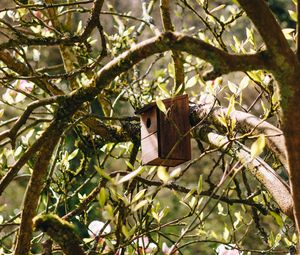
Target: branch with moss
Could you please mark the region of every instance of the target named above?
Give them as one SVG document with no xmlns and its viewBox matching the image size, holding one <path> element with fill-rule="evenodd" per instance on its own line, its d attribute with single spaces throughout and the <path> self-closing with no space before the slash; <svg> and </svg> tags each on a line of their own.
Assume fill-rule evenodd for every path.
<svg viewBox="0 0 300 255">
<path fill-rule="evenodd" d="M 85 253 L 81 246 L 82 242 L 76 233 L 74 227 L 67 221 L 60 218 L 57 215 L 47 214 L 38 216 L 33 219 L 35 229 L 44 232 L 60 246 L 63 251 L 65 255 L 84 255 Z"/>
<path fill-rule="evenodd" d="M 47 171 L 47 167 L 53 150 L 67 122 L 82 105 L 85 102 L 90 101 L 101 92 L 103 88 L 109 85 L 118 75 L 129 70 L 136 64 L 154 54 L 170 50 L 184 51 L 207 61 L 211 63 L 215 69 L 223 73 L 235 71 L 246 71 L 256 69 L 268 69 L 270 68 L 268 55 L 264 52 L 246 55 L 237 55 L 229 54 L 199 39 L 188 36 L 170 32 L 166 32 L 159 36 L 150 39 L 140 43 L 107 64 L 98 73 L 95 86 L 83 87 L 61 98 L 58 102 L 60 106 L 56 114 L 53 122 L 45 132 L 50 135 L 49 141 L 42 146 L 39 153 L 40 156 L 36 162 L 33 172 L 25 197 L 20 231 L 17 239 L 16 254 L 28 254 L 30 247 L 30 242 L 32 231 L 32 219 L 35 213 L 39 197 Z"/>
<path fill-rule="evenodd" d="M 32 176 L 31 176 L 24 198 L 22 207 L 21 220 L 20 228 L 16 237 L 16 244 L 14 254 L 19 255 L 24 255 L 29 253 L 31 240 L 33 229 L 33 224 L 32 220 L 36 213 L 36 211 L 40 197 L 41 192 L 44 186 L 45 181 L 47 176 L 47 172 L 50 160 L 54 149 L 58 142 L 63 131 L 65 127 L 64 122 L 57 122 L 53 121 L 50 125 L 44 134 L 45 138 L 39 151 L 37 159 L 33 168 Z"/>
</svg>

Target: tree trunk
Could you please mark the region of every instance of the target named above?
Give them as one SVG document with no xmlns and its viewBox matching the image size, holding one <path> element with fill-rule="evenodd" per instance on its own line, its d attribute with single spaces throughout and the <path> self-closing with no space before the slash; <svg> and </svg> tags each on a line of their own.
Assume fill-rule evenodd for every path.
<svg viewBox="0 0 300 255">
<path fill-rule="evenodd" d="M 289 166 L 290 170 L 290 185 L 292 193 L 294 204 L 294 216 L 295 220 L 296 228 L 298 232 L 298 245 L 297 254 L 300 254 L 300 240 L 299 236 L 300 224 L 300 88 L 296 90 L 288 103 L 288 107 L 284 113 L 284 131 L 288 153 Z"/>
</svg>

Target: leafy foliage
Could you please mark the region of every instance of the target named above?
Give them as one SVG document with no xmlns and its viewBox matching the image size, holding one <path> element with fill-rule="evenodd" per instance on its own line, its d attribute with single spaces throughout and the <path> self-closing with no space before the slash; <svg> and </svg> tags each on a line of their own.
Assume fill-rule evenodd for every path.
<svg viewBox="0 0 300 255">
<path fill-rule="evenodd" d="M 265 49 L 265 43 L 237 1 L 165 1 L 93 1 L 17 1 L 8 0 L 0 2 L 0 145 L 0 253 L 31 254 L 53 254 L 57 251 L 68 253 L 79 243 L 85 254 L 214 254 L 259 254 L 292 254 L 298 242 L 292 215 L 292 200 L 287 182 L 288 178 L 286 152 L 281 151 L 282 139 L 280 112 L 281 96 L 274 77 L 260 55 Z M 184 93 L 189 94 L 193 160 L 174 168 L 159 166 L 141 166 L 139 118 L 133 113 L 153 100 L 161 112 L 167 115 L 168 111 L 162 100 Z M 293 20 L 297 20 L 295 1 L 270 1 L 271 7 L 279 17 L 284 36 L 293 50 L 297 47 Z M 68 236 L 76 236 L 79 242 L 72 242 L 64 247 L 64 234 L 57 242 L 54 231 L 64 231 L 63 224 L 68 224 Z M 287 195 L 282 202 L 276 195 L 277 182 Z M 181 37 L 171 34 L 172 29 L 189 36 L 187 46 Z M 34 216 L 43 223 L 43 228 L 37 227 L 35 232 L 31 225 Z M 203 52 L 197 53 L 192 40 L 203 43 Z M 235 65 L 238 55 L 245 55 L 246 64 Z M 160 37 L 154 37 L 166 31 L 171 33 Z M 265 182 L 269 175 L 274 179 Z M 51 223 L 52 216 L 56 224 Z"/>
</svg>

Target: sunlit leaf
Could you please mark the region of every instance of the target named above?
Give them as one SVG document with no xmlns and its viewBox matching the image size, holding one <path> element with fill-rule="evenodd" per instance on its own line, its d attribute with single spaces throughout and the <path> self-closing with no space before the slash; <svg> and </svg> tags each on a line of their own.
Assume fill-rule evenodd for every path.
<svg viewBox="0 0 300 255">
<path fill-rule="evenodd" d="M 167 114 L 167 110 L 165 105 L 163 101 L 161 99 L 157 98 L 156 100 L 156 104 L 160 111 L 164 113 L 165 114 Z"/>
<path fill-rule="evenodd" d="M 68 157 L 68 161 L 69 161 L 75 158 L 77 155 L 79 151 L 79 149 L 75 149 Z"/>
<path fill-rule="evenodd" d="M 134 203 L 141 199 L 144 195 L 147 190 L 148 189 L 144 189 L 140 191 L 134 196 L 133 200 L 132 198 L 132 203 Z"/>
<path fill-rule="evenodd" d="M 186 89 L 194 87 L 197 83 L 198 79 L 198 75 L 196 75 L 194 76 L 187 81 L 185 85 L 185 87 Z"/>
<path fill-rule="evenodd" d="M 169 97 L 171 97 L 171 95 L 167 88 L 166 89 L 166 85 L 163 83 L 158 83 L 158 86 L 163 93 L 164 93 Z"/>
<path fill-rule="evenodd" d="M 171 179 L 172 178 L 176 178 L 180 176 L 182 170 L 181 167 L 179 167 L 175 168 L 170 174 Z"/>
<path fill-rule="evenodd" d="M 0 119 L 4 114 L 4 109 L 1 109 L 0 112 Z"/>
<path fill-rule="evenodd" d="M 104 187 L 103 186 L 100 190 L 99 197 L 99 203 L 101 207 L 104 207 L 106 200 L 106 191 Z"/>
<path fill-rule="evenodd" d="M 223 233 L 223 237 L 225 241 L 228 241 L 230 234 L 230 233 L 227 227 L 225 227 Z"/>
<path fill-rule="evenodd" d="M 144 200 L 140 201 L 135 207 L 134 205 L 133 211 L 136 211 L 143 207 L 149 203 L 148 200 Z"/>
<path fill-rule="evenodd" d="M 260 134 L 258 138 L 251 146 L 251 157 L 254 158 L 258 156 L 262 153 L 265 146 L 265 137 L 262 133 L 261 136 Z"/>
<path fill-rule="evenodd" d="M 228 87 L 231 92 L 235 94 L 237 94 L 238 90 L 238 86 L 234 83 L 230 81 L 228 81 Z"/>
<path fill-rule="evenodd" d="M 297 13 L 295 11 L 289 10 L 288 11 L 288 12 L 290 16 L 293 21 L 297 22 Z"/>
<path fill-rule="evenodd" d="M 168 64 L 168 72 L 170 76 L 170 77 L 174 79 L 175 77 L 175 73 L 174 62 L 173 64 L 172 62 Z"/>
<path fill-rule="evenodd" d="M 119 184 L 126 182 L 132 179 L 136 176 L 142 173 L 145 169 L 144 167 L 140 166 L 139 168 L 132 172 L 128 174 L 119 180 L 118 183 Z"/>
<path fill-rule="evenodd" d="M 230 115 L 235 109 L 235 97 L 233 94 L 230 99 L 226 114 L 226 116 L 230 116 Z"/>
<path fill-rule="evenodd" d="M 241 91 L 247 87 L 249 85 L 250 79 L 248 76 L 244 76 L 239 85 L 239 90 Z"/>
<path fill-rule="evenodd" d="M 157 174 L 158 178 L 164 182 L 165 183 L 167 183 L 170 179 L 170 177 L 165 168 L 166 167 L 159 166 L 157 170 Z"/>
<path fill-rule="evenodd" d="M 212 13 L 222 9 L 227 5 L 223 4 L 220 4 L 222 5 L 219 5 L 211 10 L 210 9 L 210 13 Z"/>
</svg>

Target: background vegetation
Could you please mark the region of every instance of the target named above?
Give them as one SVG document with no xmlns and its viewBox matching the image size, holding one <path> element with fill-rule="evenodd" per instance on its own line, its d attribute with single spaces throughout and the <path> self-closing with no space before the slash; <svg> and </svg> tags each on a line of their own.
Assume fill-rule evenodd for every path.
<svg viewBox="0 0 300 255">
<path fill-rule="evenodd" d="M 297 1 L 268 1 L 146 0 L 117 1 L 91 0 L 70 0 L 66 1 L 46 0 L 2 0 L 0 4 L 0 246 L 1 254 L 160 254 L 226 254 L 224 249 L 231 250 L 232 254 L 294 254 L 297 246 L 297 219 L 300 215 L 297 207 L 293 215 L 297 179 L 297 151 L 297 121 L 298 89 L 293 90 L 298 83 L 297 41 Z M 189 94 L 192 143 L 192 160 L 176 167 L 143 166 L 141 161 L 139 116 L 134 113 L 149 102 L 157 101 L 160 111 L 164 110 L 160 100 L 182 94 Z M 290 134 L 286 143 L 283 134 Z"/>
</svg>

